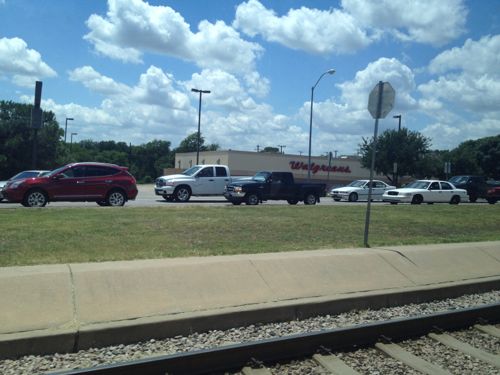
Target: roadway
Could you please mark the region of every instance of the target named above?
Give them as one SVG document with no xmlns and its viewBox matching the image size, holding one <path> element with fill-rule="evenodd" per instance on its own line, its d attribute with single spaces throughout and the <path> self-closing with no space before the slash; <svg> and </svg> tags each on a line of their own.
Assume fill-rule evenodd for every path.
<svg viewBox="0 0 500 375">
<path fill-rule="evenodd" d="M 223 196 L 207 197 L 192 197 L 187 203 L 168 202 L 160 196 L 154 195 L 154 184 L 142 184 L 138 186 L 139 193 L 134 201 L 128 201 L 124 207 L 189 207 L 194 205 L 199 206 L 213 206 L 232 205 Z M 100 207 L 94 202 L 51 202 L 45 207 Z M 367 201 L 351 202 L 344 201 L 340 202 L 336 202 L 330 197 L 322 197 L 319 205 L 366 205 Z M 16 204 L 3 201 L 0 204 L 0 209 L 5 208 L 13 208 L 24 207 L 20 204 Z M 264 205 L 288 205 L 287 201 L 266 201 Z M 374 204 L 389 204 L 375 200 Z M 488 203 L 484 200 L 478 200 L 478 203 Z M 460 204 L 469 204 L 469 202 L 463 202 Z M 299 202 L 299 205 L 304 203 Z"/>
</svg>

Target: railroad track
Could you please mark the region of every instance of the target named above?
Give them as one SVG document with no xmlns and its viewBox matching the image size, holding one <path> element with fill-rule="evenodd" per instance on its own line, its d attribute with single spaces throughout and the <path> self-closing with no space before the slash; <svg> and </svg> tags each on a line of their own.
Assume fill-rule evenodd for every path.
<svg viewBox="0 0 500 375">
<path fill-rule="evenodd" d="M 367 347 L 374 347 L 419 372 L 429 374 L 450 374 L 441 368 L 411 354 L 400 347 L 397 342 L 427 335 L 443 344 L 472 356 L 500 371 L 500 356 L 475 348 L 468 344 L 455 339 L 444 331 L 454 331 L 473 326 L 494 337 L 500 338 L 500 330 L 491 324 L 496 324 L 500 319 L 500 303 L 408 318 L 357 325 L 352 327 L 336 329 L 226 346 L 217 349 L 201 350 L 90 368 L 57 372 L 53 373 L 58 375 L 95 374 L 111 375 L 146 374 L 205 374 L 236 372 L 259 375 L 272 374 L 266 366 L 310 357 L 325 369 L 322 373 L 345 374 L 358 374 L 332 353 L 346 351 Z"/>
</svg>

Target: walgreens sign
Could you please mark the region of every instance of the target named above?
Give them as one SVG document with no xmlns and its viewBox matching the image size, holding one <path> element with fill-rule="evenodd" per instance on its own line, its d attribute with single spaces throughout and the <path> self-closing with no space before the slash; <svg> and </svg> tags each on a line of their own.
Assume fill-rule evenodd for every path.
<svg viewBox="0 0 500 375">
<path fill-rule="evenodd" d="M 320 171 L 323 172 L 347 173 L 352 173 L 349 166 L 329 166 L 324 164 L 320 165 L 311 162 L 311 173 L 315 174 Z M 291 161 L 289 163 L 291 170 L 308 170 L 308 164 L 303 162 Z"/>
</svg>

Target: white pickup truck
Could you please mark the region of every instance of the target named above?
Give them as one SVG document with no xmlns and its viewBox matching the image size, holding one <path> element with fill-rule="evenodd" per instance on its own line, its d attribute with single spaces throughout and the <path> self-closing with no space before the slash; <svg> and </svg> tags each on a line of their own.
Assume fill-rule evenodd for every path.
<svg viewBox="0 0 500 375">
<path fill-rule="evenodd" d="M 218 195 L 222 196 L 224 191 L 225 185 L 231 182 L 230 172 L 228 167 L 224 165 L 195 165 L 179 174 L 169 175 L 158 177 L 155 182 L 155 194 L 160 195 L 167 201 L 175 200 L 179 202 L 187 202 L 191 196 L 211 196 Z"/>
</svg>

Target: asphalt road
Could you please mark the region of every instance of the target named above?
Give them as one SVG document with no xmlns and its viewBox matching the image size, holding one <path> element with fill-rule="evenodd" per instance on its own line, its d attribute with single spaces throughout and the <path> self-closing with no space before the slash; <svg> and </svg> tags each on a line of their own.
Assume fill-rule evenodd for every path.
<svg viewBox="0 0 500 375">
<path fill-rule="evenodd" d="M 154 192 L 154 184 L 147 185 L 138 185 L 139 192 L 136 200 L 127 202 L 124 207 L 176 207 L 204 206 L 216 206 L 233 205 L 223 197 L 192 197 L 187 203 L 167 202 L 160 196 L 156 196 Z M 46 206 L 47 208 L 58 207 L 99 207 L 95 202 L 51 202 Z M 351 202 L 334 202 L 331 197 L 322 197 L 319 205 L 366 205 L 367 201 Z M 5 208 L 23 208 L 22 204 L 10 203 L 3 201 L 0 204 L 0 209 Z M 264 205 L 288 205 L 287 201 L 266 201 Z M 388 203 L 375 201 L 371 204 L 390 204 Z M 485 203 L 487 202 L 479 199 L 478 203 Z M 299 205 L 304 203 L 298 202 Z M 468 202 L 464 204 L 470 204 Z"/>
</svg>

